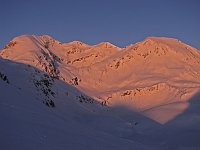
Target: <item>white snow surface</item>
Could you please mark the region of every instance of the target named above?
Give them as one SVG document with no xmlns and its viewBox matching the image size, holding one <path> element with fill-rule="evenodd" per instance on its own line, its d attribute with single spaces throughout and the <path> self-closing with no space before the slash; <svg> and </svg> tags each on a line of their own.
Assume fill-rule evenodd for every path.
<svg viewBox="0 0 200 150">
<path fill-rule="evenodd" d="M 113 149 L 117 150 L 126 149 L 192 149 L 200 148 L 200 125 L 200 52 L 196 49 L 176 39 L 160 37 L 150 37 L 141 42 L 130 45 L 124 48 L 120 48 L 108 42 L 104 42 L 92 46 L 79 41 L 75 41 L 67 43 L 62 43 L 46 35 L 41 36 L 31 35 L 23 35 L 15 38 L 4 47 L 0 53 L 0 144 L 2 149 L 12 150 L 13 149 L 42 149 L 62 150 L 69 149 L 75 150 L 84 149 Z"/>
</svg>

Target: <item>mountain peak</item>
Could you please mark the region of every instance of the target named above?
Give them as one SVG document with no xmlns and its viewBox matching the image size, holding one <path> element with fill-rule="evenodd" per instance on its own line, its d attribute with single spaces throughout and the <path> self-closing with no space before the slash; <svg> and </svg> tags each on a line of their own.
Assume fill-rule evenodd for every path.
<svg viewBox="0 0 200 150">
<path fill-rule="evenodd" d="M 63 43 L 66 45 L 70 45 L 78 47 L 82 47 L 91 46 L 81 41 L 76 40 L 68 43 Z"/>
<path fill-rule="evenodd" d="M 39 37 L 43 38 L 52 39 L 53 39 L 51 36 L 47 35 L 40 35 Z M 35 36 L 35 35 L 34 34 L 34 36 Z M 37 35 L 36 34 L 36 36 L 37 36 Z"/>
<path fill-rule="evenodd" d="M 42 39 L 43 42 L 48 42 L 57 41 L 51 37 L 47 35 L 40 35 L 42 36 L 34 35 L 22 35 L 18 36 L 14 38 L 8 43 L 9 45 L 9 43 L 15 41 L 13 42 L 19 43 L 26 42 L 22 44 L 29 44 L 27 43 L 28 41 L 31 42 L 32 41 L 33 42 L 37 41 L 38 43 L 40 40 L 40 43 Z"/>
<path fill-rule="evenodd" d="M 131 45 L 127 47 L 132 48 L 139 46 L 141 50 L 142 49 L 168 49 L 173 51 L 177 53 L 179 52 L 182 53 L 186 53 L 190 52 L 195 53 L 199 53 L 196 49 L 183 42 L 182 42 L 178 39 L 174 38 L 160 37 L 148 37 L 146 38 L 142 41 L 135 44 L 131 44 Z"/>
<path fill-rule="evenodd" d="M 54 39 L 50 36 L 48 35 L 37 35 L 33 34 L 33 35 L 24 34 L 24 35 L 17 36 L 12 40 L 18 40 L 28 38 L 36 38 L 49 39 Z"/>
<path fill-rule="evenodd" d="M 116 48 L 118 47 L 113 44 L 108 42 L 102 42 L 96 45 L 95 46 L 103 48 Z"/>
<path fill-rule="evenodd" d="M 181 43 L 181 41 L 177 39 L 173 38 L 163 37 L 149 37 L 145 38 L 142 42 L 143 43 L 154 44 L 152 43 L 157 44 L 169 44 L 169 43 L 173 44 L 177 43 L 175 44 L 180 43 Z"/>
<path fill-rule="evenodd" d="M 152 36 L 145 38 L 145 40 L 149 40 L 147 39 L 156 41 L 159 40 L 174 40 L 178 41 L 178 39 L 174 38 L 165 37 Z"/>
<path fill-rule="evenodd" d="M 15 46 L 24 41 L 30 40 L 29 39 L 33 36 L 29 35 L 22 35 L 15 37 L 5 45 L 3 49 L 7 49 L 15 47 Z"/>
</svg>

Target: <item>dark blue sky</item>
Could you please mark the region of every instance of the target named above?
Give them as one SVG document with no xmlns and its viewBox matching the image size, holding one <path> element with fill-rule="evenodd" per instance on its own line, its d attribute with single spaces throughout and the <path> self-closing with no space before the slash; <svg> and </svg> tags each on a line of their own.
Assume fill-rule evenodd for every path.
<svg viewBox="0 0 200 150">
<path fill-rule="evenodd" d="M 200 49 L 200 0 L 0 0 L 0 47 L 2 47 L 15 36 L 26 34 L 36 34 L 38 35 L 47 34 L 62 42 L 68 42 L 74 40 L 80 40 L 89 44 L 96 44 L 103 41 L 108 41 L 121 47 L 133 43 L 140 41 L 149 36 L 161 36 L 177 38 L 199 49 Z"/>
</svg>

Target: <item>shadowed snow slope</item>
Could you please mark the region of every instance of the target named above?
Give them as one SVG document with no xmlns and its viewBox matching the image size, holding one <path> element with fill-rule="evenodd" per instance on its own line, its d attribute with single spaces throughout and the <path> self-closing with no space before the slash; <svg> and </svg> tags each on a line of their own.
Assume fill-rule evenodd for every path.
<svg viewBox="0 0 200 150">
<path fill-rule="evenodd" d="M 130 45 L 124 48 L 120 48 L 108 42 L 104 42 L 92 46 L 79 41 L 75 41 L 68 43 L 61 43 L 48 36 L 23 35 L 15 38 L 4 47 L 0 52 L 1 78 L 0 77 L 3 101 L 1 101 L 3 116 L 8 122 L 4 123 L 19 122 L 20 126 L 24 120 L 27 123 L 27 131 L 23 130 L 25 136 L 22 135 L 23 140 L 29 142 L 33 139 L 25 139 L 26 135 L 30 135 L 30 138 L 38 136 L 42 139 L 35 141 L 39 147 L 44 145 L 47 139 L 38 131 L 28 131 L 28 126 L 35 124 L 38 130 L 46 128 L 43 132 L 52 136 L 62 136 L 70 142 L 56 141 L 55 145 L 59 144 L 61 150 L 74 146 L 74 149 L 84 148 L 94 149 L 94 146 L 102 142 L 100 149 L 131 149 L 135 147 L 137 149 L 145 149 L 145 147 L 173 149 L 184 146 L 188 147 L 199 146 L 197 138 L 200 130 L 197 126 L 199 122 L 200 111 L 197 109 L 199 105 L 200 75 L 200 52 L 196 49 L 176 39 L 159 37 L 150 37 L 141 42 Z M 194 140 L 187 145 L 181 144 L 184 140 L 175 140 L 175 135 L 181 133 L 182 137 L 188 137 L 193 136 Z M 24 113 L 24 119 L 20 117 L 15 120 L 14 111 L 20 113 Z M 9 139 L 4 139 L 4 145 L 9 140 L 16 139 L 13 137 L 6 137 Z M 7 130 L 1 132 L 5 135 L 13 135 Z M 91 137 L 92 145 L 85 144 Z M 15 144 L 21 146 L 20 139 Z M 29 112 L 33 119 L 27 118 Z M 13 95 L 9 95 L 7 91 L 12 91 Z M 49 123 L 51 116 L 54 123 Z M 56 130 L 46 133 L 50 129 Z M 30 107 L 30 109 L 24 109 L 24 107 Z M 56 126 L 60 122 L 61 126 Z M 69 139 L 70 135 L 74 138 Z M 51 138 L 48 142 L 55 139 Z M 38 123 L 42 120 L 43 123 Z M 5 114 L 9 111 L 8 115 Z"/>
<path fill-rule="evenodd" d="M 1 149 L 11 150 L 16 149 L 25 150 L 29 149 L 50 150 L 63 150 L 70 149 L 74 150 L 87 149 L 93 150 L 94 149 L 114 149 L 112 150 L 121 149 L 147 149 L 147 147 L 136 141 L 126 139 L 123 135 L 136 134 L 137 132 L 133 126 L 134 122 L 142 120 L 144 128 L 150 127 L 145 125 L 145 121 L 151 126 L 156 124 L 156 123 L 142 116 L 132 113 L 135 116 L 126 120 L 116 115 L 107 107 L 103 106 L 89 97 L 79 91 L 73 87 L 61 81 L 51 77 L 35 68 L 27 65 L 3 60 L 0 59 L 0 70 L 1 74 L 0 83 L 0 123 L 0 141 Z"/>
</svg>

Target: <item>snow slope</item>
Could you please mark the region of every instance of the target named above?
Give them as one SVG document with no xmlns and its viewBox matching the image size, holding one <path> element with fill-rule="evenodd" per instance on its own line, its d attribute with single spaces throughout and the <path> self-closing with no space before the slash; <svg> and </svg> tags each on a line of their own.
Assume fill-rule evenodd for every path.
<svg viewBox="0 0 200 150">
<path fill-rule="evenodd" d="M 0 118 L 1 122 L 0 127 L 0 141 L 1 149 L 11 150 L 16 149 L 40 149 L 42 150 L 46 149 L 59 150 L 71 149 L 75 150 L 84 149 L 148 149 L 138 142 L 132 141 L 122 137 L 121 136 L 130 130 L 131 133 L 137 132 L 125 121 L 117 117 L 113 114 L 109 112 L 108 108 L 104 107 L 95 101 L 80 102 L 79 96 L 83 96 L 86 98 L 88 97 L 73 87 L 63 82 L 51 77 L 35 68 L 24 64 L 11 62 L 9 61 L 0 59 L 0 69 L 2 74 L 6 76 L 9 82 L 8 83 L 2 79 L 0 81 L 0 87 L 1 91 L 0 95 L 1 99 L 0 104 Z M 48 80 L 53 83 L 51 86 L 47 88 L 42 80 Z M 50 89 L 55 93 L 54 96 L 45 93 L 45 88 Z M 54 102 L 55 106 L 48 105 L 44 103 L 50 99 Z M 37 87 L 34 81 L 39 81 L 44 88 Z M 146 118 L 147 122 L 151 122 L 151 121 Z"/>
<path fill-rule="evenodd" d="M 15 105 L 20 108 L 20 113 L 27 114 L 23 112 L 35 109 L 45 116 L 35 118 L 43 121 L 42 125 L 49 130 L 52 128 L 56 128 L 56 132 L 50 134 L 62 137 L 66 139 L 80 135 L 79 131 L 83 132 L 76 142 L 74 149 L 79 149 L 84 142 L 88 143 L 88 139 L 96 137 L 101 137 L 94 140 L 90 146 L 85 145 L 84 149 L 94 149 L 94 145 L 101 145 L 100 149 L 131 149 L 135 146 L 139 149 L 161 149 L 195 148 L 200 146 L 197 138 L 200 134 L 200 129 L 198 125 L 200 121 L 199 101 L 200 79 L 200 52 L 196 49 L 176 39 L 159 37 L 150 37 L 141 42 L 130 45 L 124 48 L 120 48 L 108 42 L 104 42 L 92 46 L 79 41 L 75 41 L 68 43 L 61 43 L 46 35 L 41 36 L 31 35 L 24 35 L 15 38 L 5 46 L 5 48 L 0 52 L 1 62 L 1 67 L 2 73 L 12 77 L 14 82 L 9 81 L 9 84 L 2 80 L 1 89 L 5 91 L 13 91 L 21 102 Z M 3 110 L 9 108 L 1 113 L 9 121 L 17 122 L 14 117 L 5 116 L 5 112 L 12 108 L 13 96 L 2 92 L 1 97 L 5 97 L 10 100 L 2 103 Z M 46 119 L 53 114 L 55 114 L 53 118 L 55 124 L 59 124 L 59 118 L 65 119 L 60 127 L 51 127 Z M 61 149 L 74 142 L 70 141 L 62 145 L 59 140 L 55 145 L 59 144 Z M 30 122 L 28 126 L 39 122 L 29 120 L 27 115 L 24 115 L 24 120 Z M 22 109 L 21 103 L 26 103 L 30 109 L 26 110 Z M 68 133 L 70 131 L 69 136 L 61 134 L 60 130 Z M 6 133 L 2 132 L 6 135 L 13 135 L 10 133 Z M 41 126 L 36 126 L 39 131 Z M 37 104 L 37 108 L 31 108 Z M 24 101 L 27 98 L 30 102 Z M 10 86 L 11 82 L 14 87 Z M 22 90 L 21 94 L 17 93 Z M 26 132 L 28 136 L 30 132 Z M 38 138 L 35 142 L 39 142 Z M 83 143 L 79 143 L 82 139 Z M 15 109 L 14 112 L 19 110 Z"/>
</svg>

